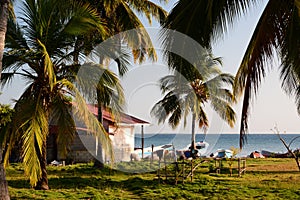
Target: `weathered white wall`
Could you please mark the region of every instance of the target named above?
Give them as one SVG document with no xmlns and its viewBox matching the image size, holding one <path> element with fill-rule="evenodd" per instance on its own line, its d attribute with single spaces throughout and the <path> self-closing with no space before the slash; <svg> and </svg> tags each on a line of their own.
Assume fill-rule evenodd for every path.
<svg viewBox="0 0 300 200">
<path fill-rule="evenodd" d="M 115 162 L 126 161 L 130 161 L 130 154 L 133 150 L 134 152 L 134 126 L 132 125 L 120 125 L 117 129 L 114 127 L 110 126 L 109 128 L 109 132 L 114 134 L 115 135 L 110 135 L 114 149 L 115 157 Z"/>
</svg>

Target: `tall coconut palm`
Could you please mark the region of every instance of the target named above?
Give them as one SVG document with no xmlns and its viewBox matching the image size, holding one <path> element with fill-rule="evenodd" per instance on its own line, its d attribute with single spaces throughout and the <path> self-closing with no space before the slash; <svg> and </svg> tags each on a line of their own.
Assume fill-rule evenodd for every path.
<svg viewBox="0 0 300 200">
<path fill-rule="evenodd" d="M 206 55 L 204 60 L 198 62 L 196 69 L 192 69 L 193 73 L 183 75 L 182 73 L 175 71 L 173 75 L 169 75 L 161 79 L 161 90 L 165 95 L 162 100 L 155 104 L 151 112 L 157 118 L 159 123 L 163 122 L 168 119 L 168 123 L 172 128 L 176 128 L 183 117 L 184 121 L 184 126 L 186 126 L 186 121 L 189 114 L 192 116 L 192 128 L 191 147 L 194 148 L 195 140 L 195 130 L 196 122 L 198 122 L 198 126 L 206 131 L 209 125 L 208 117 L 205 111 L 204 107 L 208 102 L 214 110 L 224 120 L 232 127 L 235 121 L 235 112 L 231 107 L 232 97 L 232 93 L 224 86 L 233 84 L 234 77 L 230 75 L 221 72 L 218 66 L 220 59 L 213 59 L 210 55 Z M 197 68 L 205 68 L 205 73 L 197 74 Z"/>
<path fill-rule="evenodd" d="M 296 96 L 296 102 L 298 109 L 298 113 L 300 113 L 300 95 L 299 91 L 300 61 L 299 57 L 300 51 L 300 15 L 300 0 L 269 0 L 258 22 L 247 48 L 235 79 L 234 89 L 234 93 L 237 97 L 244 93 L 240 132 L 240 147 L 242 148 L 248 128 L 248 121 L 250 104 L 251 100 L 258 90 L 261 80 L 266 74 L 266 67 L 269 61 L 276 55 L 280 58 L 281 62 L 280 68 L 281 72 L 282 87 L 288 94 Z M 249 8 L 259 2 L 258 0 L 213 0 L 209 1 L 201 0 L 180 0 L 173 9 L 167 19 L 164 27 L 179 31 L 191 37 L 204 47 L 211 48 L 213 42 L 216 42 L 229 28 L 236 20 L 247 12 Z"/>
<path fill-rule="evenodd" d="M 7 160 L 9 153 L 16 141 L 21 141 L 22 145 L 22 155 L 25 172 L 29 177 L 30 183 L 38 189 L 48 189 L 48 183 L 46 167 L 46 141 L 49 130 L 49 121 L 56 123 L 59 127 L 58 138 L 63 144 L 75 134 L 75 122 L 73 118 L 73 114 L 85 123 L 90 133 L 96 135 L 103 144 L 103 148 L 107 153 L 111 154 L 111 144 L 108 135 L 102 126 L 88 109 L 82 96 L 77 88 L 72 83 L 76 77 L 76 73 L 80 65 L 79 63 L 73 64 L 73 51 L 77 35 L 81 35 L 90 30 L 97 29 L 105 31 L 101 21 L 94 9 L 87 4 L 84 4 L 77 1 L 65 1 L 62 3 L 57 0 L 27 0 L 23 3 L 22 10 L 22 27 L 13 21 L 9 21 L 6 42 L 6 49 L 3 60 L 3 68 L 2 85 L 6 85 L 16 76 L 20 76 L 27 80 L 28 85 L 24 92 L 16 102 L 15 107 L 16 112 L 13 117 L 11 126 L 4 139 L 9 143 L 6 159 Z M 73 109 L 74 113 L 70 112 L 71 105 L 70 97 L 73 97 L 77 107 Z"/>
<path fill-rule="evenodd" d="M 14 12 L 8 12 L 13 10 L 13 9 L 11 1 L 7 0 L 1 0 L 0 3 L 0 77 L 1 79 L 2 67 L 2 62 L 4 49 L 5 43 L 5 37 L 7 29 L 7 22 L 9 14 Z M 2 161 L 0 161 L 0 199 L 6 200 L 10 199 L 8 191 L 8 188 L 6 180 L 5 171 Z M 2 160 L 2 144 L 0 144 L 0 159 Z"/>
<path fill-rule="evenodd" d="M 84 37 L 77 38 L 77 48 L 79 53 L 81 47 L 87 53 L 96 46 L 106 46 L 105 50 L 97 48 L 101 51 L 98 52 L 100 65 L 105 65 L 105 61 L 114 60 L 117 64 L 119 75 L 122 76 L 126 73 L 130 64 L 128 56 L 130 52 L 124 51 L 124 46 L 131 50 L 134 60 L 140 62 L 144 61 L 147 56 L 152 60 L 156 60 L 156 54 L 149 35 L 136 13 L 146 16 L 150 24 L 153 18 L 161 22 L 165 20 L 167 13 L 159 6 L 151 1 L 121 0 L 85 0 L 96 8 L 101 18 L 107 22 L 108 28 L 108 35 L 104 36 L 95 31 Z M 112 112 L 116 113 L 119 112 L 121 107 L 115 107 L 111 105 L 118 105 L 116 104 L 112 104 L 113 99 L 108 99 L 113 95 L 106 95 L 103 92 L 104 87 L 98 87 L 97 85 L 95 92 L 90 92 L 87 96 L 94 96 L 94 99 L 89 100 L 97 100 L 98 110 L 98 120 L 102 123 L 102 108 L 108 109 Z M 98 158 L 95 162 L 95 166 L 99 167 L 103 167 L 103 163 L 98 161 L 103 158 Z M 103 43 L 109 43 L 106 38 L 110 38 L 112 44 L 108 45 L 103 45 Z M 101 148 L 98 148 L 99 152 L 97 154 L 102 156 Z M 103 86 L 103 84 L 99 84 L 98 85 Z M 165 0 L 160 2 L 166 2 Z M 109 56 L 107 53 L 109 50 Z"/>
</svg>

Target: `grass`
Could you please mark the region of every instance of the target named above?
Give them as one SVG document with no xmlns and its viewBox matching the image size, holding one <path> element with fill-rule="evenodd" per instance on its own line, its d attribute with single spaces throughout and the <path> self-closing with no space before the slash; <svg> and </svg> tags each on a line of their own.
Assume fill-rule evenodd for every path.
<svg viewBox="0 0 300 200">
<path fill-rule="evenodd" d="M 207 162 L 197 169 L 194 174 L 192 183 L 189 178 L 182 185 L 181 178 L 178 185 L 174 185 L 174 180 L 169 177 L 166 181 L 164 177 L 159 181 L 157 177 L 157 172 L 144 172 L 141 174 L 127 173 L 130 171 L 143 168 L 147 171 L 157 165 L 157 163 L 150 166 L 148 162 L 136 163 L 122 163 L 117 167 L 128 172 L 124 172 L 108 169 L 101 170 L 93 168 L 92 164 L 79 164 L 62 167 L 58 167 L 48 166 L 48 171 L 49 185 L 51 189 L 48 191 L 37 191 L 31 188 L 25 175 L 21 164 L 13 164 L 6 169 L 11 199 L 116 199 L 300 199 L 300 174 L 293 159 L 247 159 L 247 173 L 241 177 L 238 177 L 236 172 L 231 176 L 228 174 L 229 162 L 223 162 L 223 168 L 220 175 L 209 171 L 213 169 L 214 161 Z M 233 168 L 237 164 L 233 161 Z M 173 169 L 169 166 L 168 171 Z"/>
</svg>

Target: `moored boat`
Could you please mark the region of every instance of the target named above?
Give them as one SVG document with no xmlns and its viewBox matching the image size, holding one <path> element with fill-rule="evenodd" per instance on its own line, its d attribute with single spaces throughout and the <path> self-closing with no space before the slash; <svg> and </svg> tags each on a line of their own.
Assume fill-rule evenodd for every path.
<svg viewBox="0 0 300 200">
<path fill-rule="evenodd" d="M 289 153 L 278 153 L 265 150 L 262 150 L 261 152 L 264 157 L 277 158 L 287 158 L 291 156 Z"/>
<path fill-rule="evenodd" d="M 144 150 L 143 152 L 141 148 L 135 150 L 132 154 L 131 152 L 131 160 L 141 160 L 139 159 L 144 158 L 148 159 L 152 157 L 152 152 L 155 158 L 156 156 L 161 157 L 160 153 L 161 151 L 163 155 L 165 151 L 172 151 L 174 150 L 174 146 L 171 144 L 164 144 L 164 145 L 149 147 L 144 148 Z"/>
<path fill-rule="evenodd" d="M 251 158 L 265 158 L 265 156 L 261 153 L 257 151 L 253 151 L 255 152 L 251 152 L 249 156 Z"/>
<path fill-rule="evenodd" d="M 212 157 L 217 158 L 232 158 L 233 156 L 233 152 L 232 150 L 224 149 L 218 149 L 215 154 L 214 153 Z"/>
</svg>

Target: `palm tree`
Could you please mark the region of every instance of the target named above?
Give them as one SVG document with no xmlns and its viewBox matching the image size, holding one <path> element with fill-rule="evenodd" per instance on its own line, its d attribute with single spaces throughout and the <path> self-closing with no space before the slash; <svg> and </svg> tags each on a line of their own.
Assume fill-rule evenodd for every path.
<svg viewBox="0 0 300 200">
<path fill-rule="evenodd" d="M 269 0 L 261 16 L 255 29 L 235 78 L 234 89 L 235 96 L 241 96 L 243 93 L 243 103 L 240 132 L 240 148 L 244 144 L 248 127 L 248 122 L 250 103 L 253 97 L 256 93 L 262 79 L 266 74 L 266 64 L 277 55 L 281 61 L 280 69 L 281 71 L 282 88 L 290 95 L 295 95 L 298 112 L 300 114 L 300 100 L 299 79 L 300 72 L 299 67 L 300 61 L 299 57 L 300 51 L 300 38 L 298 37 L 300 33 L 300 4 L 299 0 Z M 256 4 L 259 0 L 213 0 L 209 1 L 203 0 L 180 0 L 173 9 L 165 22 L 164 27 L 181 32 L 191 37 L 204 47 L 211 48 L 213 42 L 217 41 L 229 28 L 236 20 L 248 11 L 250 7 Z"/>
<path fill-rule="evenodd" d="M 74 47 L 76 40 L 76 36 L 81 35 L 90 30 L 96 29 L 104 31 L 105 29 L 95 11 L 91 6 L 75 1 L 65 1 L 62 3 L 57 0 L 26 0 L 23 4 L 22 26 L 11 20 L 8 24 L 6 43 L 6 49 L 3 60 L 3 68 L 2 85 L 6 85 L 16 76 L 20 76 L 27 80 L 28 86 L 15 104 L 15 111 L 9 131 L 6 134 L 4 140 L 10 144 L 5 157 L 7 162 L 8 156 L 16 141 L 21 141 L 22 145 L 22 154 L 25 172 L 29 176 L 30 182 L 37 189 L 49 189 L 46 168 L 46 141 L 49 130 L 49 125 L 50 121 L 59 125 L 58 140 L 63 144 L 67 144 L 75 133 L 75 122 L 72 115 L 76 115 L 80 120 L 84 122 L 90 133 L 96 135 L 103 145 L 105 152 L 111 155 L 112 151 L 111 144 L 108 135 L 102 126 L 88 109 L 82 96 L 79 91 L 72 82 L 76 79 L 76 73 L 80 67 L 79 63 L 73 64 L 72 60 Z M 75 109 L 72 109 L 74 113 L 70 112 L 72 105 L 70 101 L 70 97 L 74 98 L 76 105 Z"/>
<path fill-rule="evenodd" d="M 5 37 L 7 29 L 7 22 L 9 14 L 14 12 L 10 12 L 8 11 L 12 11 L 12 5 L 10 1 L 8 0 L 1 0 L 0 3 L 0 77 L 1 79 L 2 67 L 2 62 L 4 49 L 5 43 Z M 3 200 L 8 200 L 10 199 L 9 195 L 7 182 L 6 179 L 5 171 L 2 160 L 2 144 L 0 144 L 0 160 L 1 158 L 0 165 L 0 199 Z"/>
<path fill-rule="evenodd" d="M 15 110 L 11 109 L 9 105 L 4 105 L 0 104 L 0 131 L 3 131 L 11 121 L 12 116 L 14 111 Z M 4 168 L 2 158 L 2 154 L 0 158 L 1 159 L 1 163 L 2 167 L 0 171 L 1 180 L 0 187 L 0 199 L 2 200 L 6 200 L 10 199 L 9 194 L 6 178 L 6 174 Z M 1 146 L 1 155 L 2 153 L 2 144 Z M 0 137 L 4 136 L 1 133 Z"/>
<path fill-rule="evenodd" d="M 121 0 L 85 0 L 96 8 L 101 18 L 108 22 L 108 35 L 104 36 L 96 32 L 92 32 L 84 37 L 79 37 L 77 40 L 77 49 L 83 48 L 86 53 L 89 53 L 95 46 L 99 46 L 99 44 L 107 47 L 103 50 L 98 48 L 98 52 L 99 64 L 105 67 L 104 61 L 110 59 L 114 60 L 117 64 L 119 75 L 122 76 L 126 73 L 130 64 L 129 59 L 129 53 L 124 47 L 124 43 L 127 48 L 131 49 L 134 61 L 143 62 L 147 55 L 149 59 L 156 60 L 156 54 L 149 35 L 136 13 L 143 15 L 147 18 L 150 25 L 153 17 L 158 21 L 163 22 L 168 14 L 161 7 L 151 1 Z M 113 95 L 107 95 L 102 91 L 109 91 L 101 86 L 104 84 L 99 83 L 94 92 L 89 91 L 87 95 L 90 97 L 90 101 L 97 100 L 98 112 L 98 120 L 102 123 L 102 108 L 108 109 L 115 114 L 123 110 L 120 106 L 115 107 L 112 105 L 118 105 L 111 102 L 114 101 Z M 104 158 L 98 158 L 95 162 L 95 167 L 103 167 L 103 163 L 98 161 Z M 103 45 L 103 43 L 110 43 L 106 40 L 108 36 L 113 38 L 109 39 L 112 43 L 108 45 Z M 123 95 L 117 92 L 117 96 L 122 97 L 118 100 L 124 99 Z M 99 152 L 96 154 L 102 156 L 101 148 L 98 148 Z M 160 2 L 167 2 L 164 0 Z M 123 103 L 122 101 L 118 103 Z"/>
<path fill-rule="evenodd" d="M 192 73 L 187 74 L 183 74 L 177 71 L 175 71 L 173 75 L 169 75 L 161 79 L 161 90 L 165 95 L 152 109 L 151 114 L 158 118 L 159 123 L 163 122 L 168 119 L 169 125 L 173 128 L 177 127 L 182 117 L 184 120 L 184 126 L 186 126 L 187 115 L 192 114 L 192 128 L 191 147 L 194 148 L 195 140 L 195 125 L 198 121 L 198 126 L 206 131 L 209 125 L 208 117 L 205 111 L 204 107 L 208 102 L 219 116 L 224 120 L 232 127 L 235 121 L 235 113 L 231 106 L 232 94 L 229 89 L 224 88 L 224 85 L 232 85 L 234 78 L 233 76 L 221 72 L 218 66 L 220 62 L 220 58 L 212 58 L 209 54 L 203 58 L 205 59 L 196 64 L 197 68 L 191 69 Z M 196 69 L 201 67 L 202 74 L 196 73 L 200 70 Z"/>
</svg>

